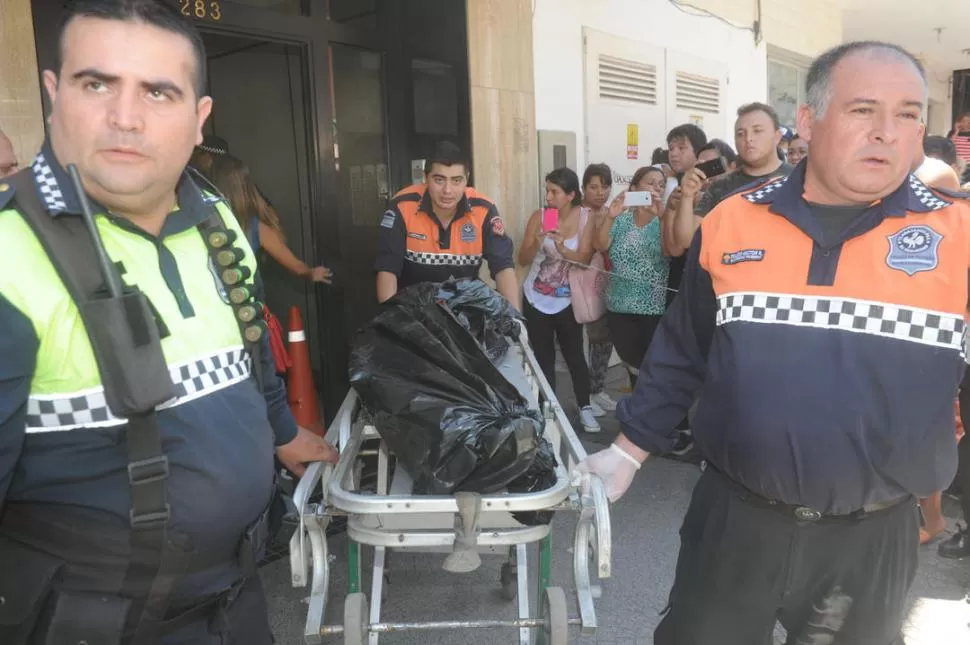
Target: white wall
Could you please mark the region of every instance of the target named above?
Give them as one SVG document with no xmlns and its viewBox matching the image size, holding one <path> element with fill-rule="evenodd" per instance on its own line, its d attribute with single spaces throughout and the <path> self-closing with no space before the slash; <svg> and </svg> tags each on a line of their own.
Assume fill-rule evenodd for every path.
<svg viewBox="0 0 970 645">
<path fill-rule="evenodd" d="M 720 62 L 729 69 L 721 131 L 731 133 L 736 109 L 743 103 L 765 100 L 767 89 L 765 45 L 755 46 L 752 32 L 731 27 L 714 18 L 687 15 L 666 0 L 536 0 L 533 22 L 537 130 L 570 130 L 577 134 L 577 170 L 586 166 L 583 74 L 584 62 L 582 31 L 584 26 L 626 38 L 646 42 L 655 46 Z M 640 132 L 640 148 L 649 152 L 656 146 L 665 146 L 666 132 Z"/>
<path fill-rule="evenodd" d="M 929 101 L 934 108 L 927 123 L 927 134 L 945 136 L 952 126 L 952 99 L 949 95 L 949 80 L 953 72 L 942 71 L 934 67 L 928 67 L 927 71 L 929 90 Z"/>
</svg>

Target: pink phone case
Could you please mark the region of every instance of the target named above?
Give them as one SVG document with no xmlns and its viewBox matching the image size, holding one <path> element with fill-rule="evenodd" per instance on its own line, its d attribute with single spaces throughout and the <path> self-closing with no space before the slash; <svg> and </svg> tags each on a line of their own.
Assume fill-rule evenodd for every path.
<svg viewBox="0 0 970 645">
<path fill-rule="evenodd" d="M 542 219 L 543 225 L 543 231 L 547 232 L 559 229 L 558 228 L 558 209 L 551 207 L 547 207 L 543 209 Z"/>
</svg>

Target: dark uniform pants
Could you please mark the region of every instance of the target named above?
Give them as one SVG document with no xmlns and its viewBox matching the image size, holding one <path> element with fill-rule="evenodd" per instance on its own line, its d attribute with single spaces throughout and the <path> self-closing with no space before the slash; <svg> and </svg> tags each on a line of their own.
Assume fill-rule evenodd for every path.
<svg viewBox="0 0 970 645">
<path fill-rule="evenodd" d="M 214 609 L 209 619 L 202 619 L 160 639 L 160 645 L 272 645 L 274 641 L 269 624 L 267 603 L 262 585 L 258 575 L 249 579 L 232 602 L 227 606 Z"/>
<path fill-rule="evenodd" d="M 917 570 L 918 526 L 917 506 L 907 501 L 858 519 L 825 518 L 813 523 L 804 522 L 741 491 L 710 467 L 697 484 L 681 532 L 681 547 L 668 611 L 655 632 L 655 645 L 770 645 L 777 619 L 789 633 L 786 645 L 902 645 L 900 631 L 905 609 L 905 597 Z"/>
</svg>

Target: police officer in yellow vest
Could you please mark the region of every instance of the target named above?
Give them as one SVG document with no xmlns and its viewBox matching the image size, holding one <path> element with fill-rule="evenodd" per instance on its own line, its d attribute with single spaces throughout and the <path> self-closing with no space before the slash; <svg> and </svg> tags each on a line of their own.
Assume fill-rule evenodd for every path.
<svg viewBox="0 0 970 645">
<path fill-rule="evenodd" d="M 263 594 L 253 567 L 254 546 L 265 533 L 265 514 L 273 494 L 274 456 L 297 473 L 306 462 L 335 459 L 335 451 L 317 436 L 297 426 L 286 405 L 286 393 L 260 343 L 247 344 L 199 226 L 219 219 L 239 252 L 238 274 L 253 283 L 255 260 L 227 204 L 184 170 L 213 102 L 204 95 L 206 55 L 198 32 L 166 0 L 79 0 L 61 31 L 57 69 L 43 73 L 52 106 L 49 139 L 31 167 L 0 185 L 0 644 L 94 642 L 107 645 L 142 643 L 266 645 L 272 642 Z M 92 205 L 97 231 L 126 288 L 141 291 L 150 309 L 175 396 L 149 413 L 157 426 L 164 468 L 149 476 L 126 457 L 136 419 L 113 415 L 83 316 L 20 205 L 31 201 L 50 219 L 80 218 L 83 200 Z M 152 523 L 165 525 L 165 546 L 154 550 L 137 539 L 143 518 L 133 512 L 135 484 L 166 483 L 167 503 Z M 67 166 L 76 167 L 86 198 L 73 189 Z M 17 194 L 23 185 L 36 194 Z"/>
</svg>

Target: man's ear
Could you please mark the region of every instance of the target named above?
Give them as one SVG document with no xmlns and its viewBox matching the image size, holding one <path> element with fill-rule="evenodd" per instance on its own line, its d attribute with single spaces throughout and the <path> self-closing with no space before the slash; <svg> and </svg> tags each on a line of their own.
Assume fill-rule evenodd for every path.
<svg viewBox="0 0 970 645">
<path fill-rule="evenodd" d="M 49 98 L 52 104 L 56 103 L 56 98 L 58 87 L 58 78 L 55 72 L 51 70 L 44 70 L 42 77 L 43 82 Z"/>
<path fill-rule="evenodd" d="M 210 96 L 205 96 L 200 98 L 197 104 L 197 114 L 198 118 L 197 129 L 197 136 L 196 145 L 201 145 L 203 141 L 203 128 L 206 121 L 211 114 L 213 104 L 213 100 Z"/>
<path fill-rule="evenodd" d="M 806 104 L 799 107 L 796 118 L 797 131 L 800 138 L 808 142 L 811 142 L 812 129 L 816 119 L 814 109 Z"/>
</svg>

